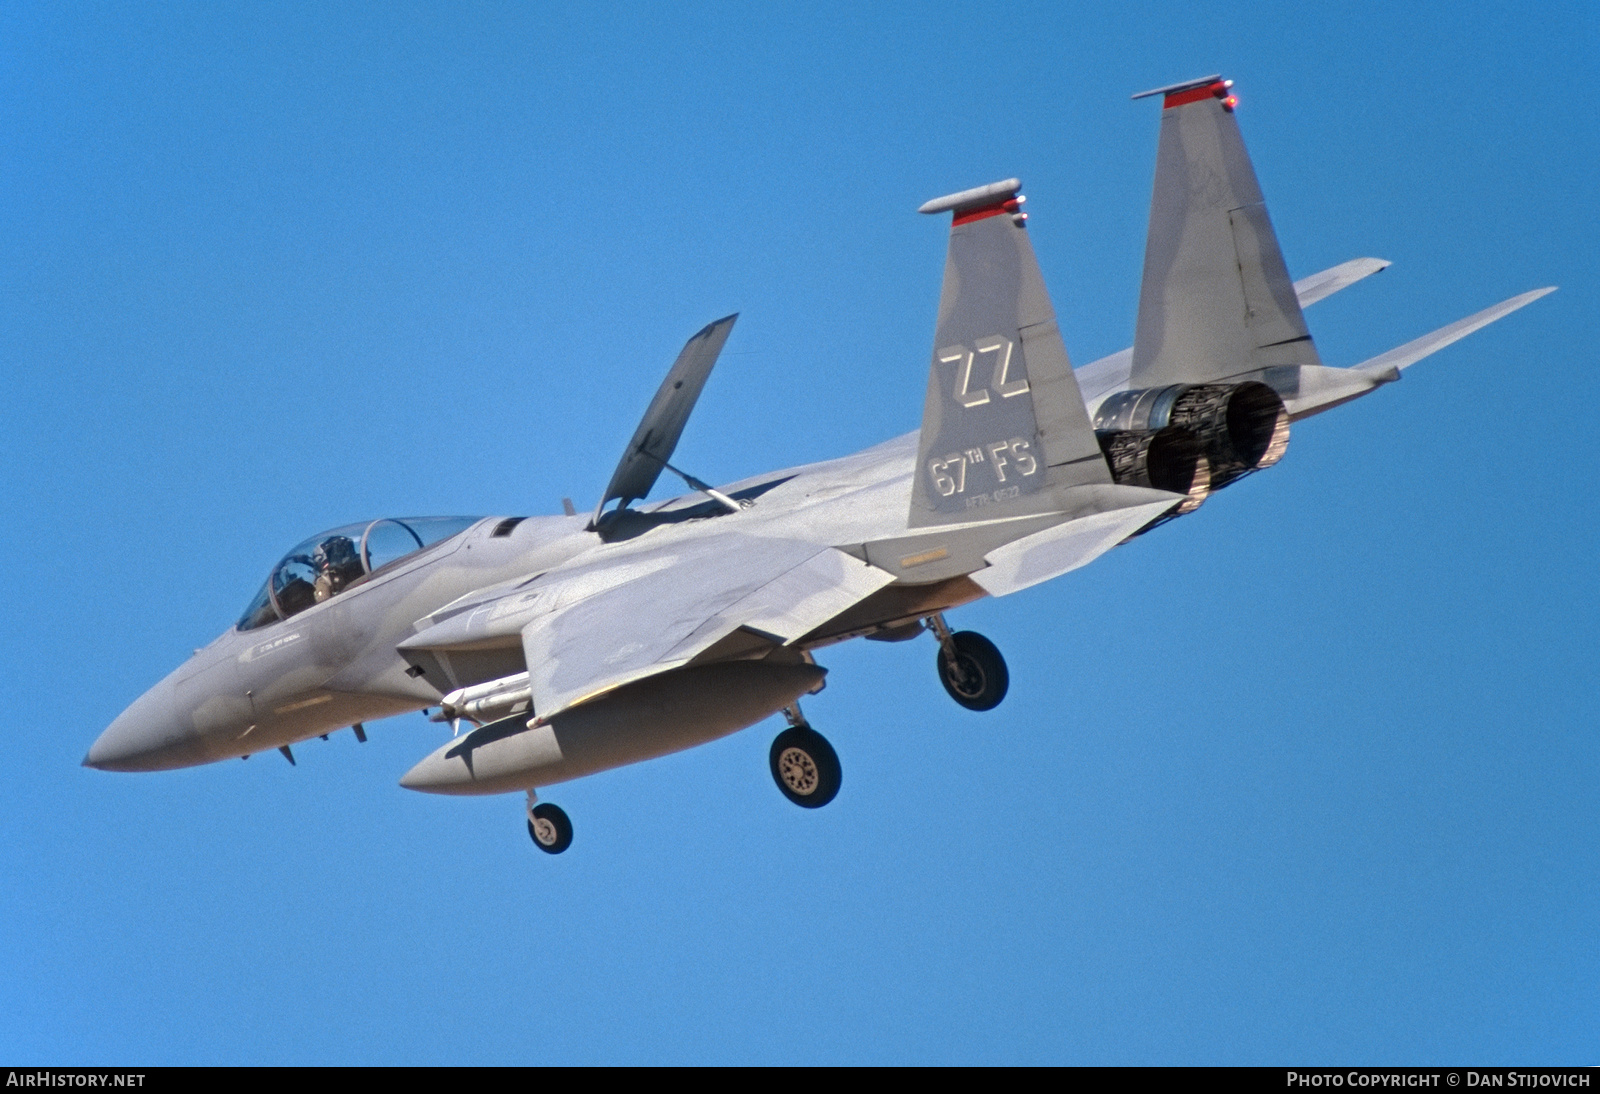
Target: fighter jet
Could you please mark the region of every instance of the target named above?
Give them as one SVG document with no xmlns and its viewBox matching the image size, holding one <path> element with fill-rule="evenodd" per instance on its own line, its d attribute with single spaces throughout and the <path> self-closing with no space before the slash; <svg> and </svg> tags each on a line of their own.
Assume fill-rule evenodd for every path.
<svg viewBox="0 0 1600 1094">
<path fill-rule="evenodd" d="M 855 454 L 712 487 L 669 461 L 737 317 L 719 319 L 693 335 L 661 384 L 593 512 L 544 516 L 383 518 L 313 535 L 283 555 L 235 625 L 133 703 L 93 742 L 84 764 L 109 771 L 149 771 L 197 765 L 277 749 L 293 764 L 293 744 L 348 727 L 364 742 L 366 721 L 423 709 L 454 734 L 402 777 L 402 787 L 446 795 L 526 793 L 526 825 L 536 847 L 557 854 L 572 842 L 571 820 L 537 790 L 708 742 L 781 713 L 787 724 L 770 746 L 770 771 L 780 793 L 804 808 L 825 806 L 841 789 L 841 761 L 799 706 L 826 681 L 817 654 L 852 637 L 901 642 L 932 632 L 939 682 L 968 711 L 992 710 L 1008 691 L 1007 664 L 990 640 L 949 626 L 945 614 L 985 596 L 1007 596 L 1085 565 L 1110 549 L 1192 512 L 1219 491 L 1282 460 L 1294 422 L 1373 392 L 1425 357 L 1553 290 L 1529 291 L 1349 368 L 1323 364 L 1301 309 L 1387 266 L 1368 257 L 1292 282 L 1236 120 L 1231 82 L 1214 75 L 1138 94 L 1163 99 L 1157 164 L 1133 347 L 1073 370 L 1028 235 L 1019 180 L 1013 178 L 931 200 L 919 212 L 950 215 L 950 235 L 920 430 Z M 642 504 L 664 470 L 681 478 L 691 492 L 660 503 Z"/>
</svg>

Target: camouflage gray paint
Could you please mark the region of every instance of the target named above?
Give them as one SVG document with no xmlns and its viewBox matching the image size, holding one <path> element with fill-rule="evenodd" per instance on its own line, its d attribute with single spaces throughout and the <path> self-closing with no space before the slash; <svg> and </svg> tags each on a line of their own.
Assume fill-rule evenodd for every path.
<svg viewBox="0 0 1600 1094">
<path fill-rule="evenodd" d="M 183 767 L 278 748 L 352 724 L 441 704 L 444 695 L 496 680 L 529 708 L 442 745 L 406 776 L 405 786 L 447 793 L 483 793 L 538 786 L 692 745 L 757 721 L 821 683 L 812 652 L 854 636 L 912 637 L 925 619 L 985 595 L 1006 595 L 1082 566 L 1172 511 L 1184 496 L 1114 482 L 1090 420 L 1108 400 L 1139 388 L 1252 380 L 1272 388 L 1295 418 L 1321 412 L 1393 380 L 1412 363 L 1553 290 L 1530 291 L 1346 370 L 1320 365 L 1299 309 L 1385 266 L 1362 258 L 1291 285 L 1225 91 L 1211 78 L 1160 90 L 1166 97 L 1135 347 L 1072 371 L 1024 226 L 1015 179 L 934 201 L 924 211 L 951 211 L 953 222 L 921 430 L 841 459 L 766 474 L 631 510 L 625 501 L 646 494 L 671 452 L 734 319 L 719 320 L 691 338 L 625 452 L 602 500 L 625 503 L 593 524 L 577 516 L 486 520 L 346 583 L 323 583 L 320 601 L 274 622 L 277 602 L 262 608 L 262 626 L 228 631 L 132 704 L 91 746 L 86 765 L 128 771 Z"/>
<path fill-rule="evenodd" d="M 987 519 L 1062 508 L 1057 501 L 1031 497 L 1045 490 L 1112 481 L 1092 432 L 1027 231 L 1017 192 L 1021 182 L 1014 179 L 927 202 L 921 212 L 952 212 L 952 224 L 929 375 L 910 517 L 912 527 Z"/>
<path fill-rule="evenodd" d="M 1274 365 L 1320 365 L 1239 130 L 1228 81 L 1212 78 L 1165 90 L 1132 363 L 1131 386 L 1152 388 L 1177 383 L 1203 383 Z"/>
</svg>

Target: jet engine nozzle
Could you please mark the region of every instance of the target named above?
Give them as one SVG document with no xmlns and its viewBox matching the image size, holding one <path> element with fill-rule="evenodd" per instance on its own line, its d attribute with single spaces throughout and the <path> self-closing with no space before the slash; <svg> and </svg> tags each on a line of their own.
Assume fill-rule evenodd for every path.
<svg viewBox="0 0 1600 1094">
<path fill-rule="evenodd" d="M 1153 431 L 1101 431 L 1097 436 L 1115 482 L 1120 485 L 1148 487 L 1186 496 L 1186 500 L 1177 507 L 1174 514 L 1181 515 L 1197 510 L 1211 491 L 1210 463 L 1198 439 L 1187 429 L 1175 426 Z"/>
<path fill-rule="evenodd" d="M 1289 415 L 1279 394 L 1266 384 L 1252 381 L 1236 384 L 1172 385 L 1160 388 L 1135 389 L 1114 394 L 1101 403 L 1094 420 L 1097 432 L 1155 432 L 1171 426 L 1183 427 L 1195 436 L 1210 465 L 1210 489 L 1216 491 L 1247 472 L 1271 466 L 1283 457 L 1289 440 Z"/>
</svg>

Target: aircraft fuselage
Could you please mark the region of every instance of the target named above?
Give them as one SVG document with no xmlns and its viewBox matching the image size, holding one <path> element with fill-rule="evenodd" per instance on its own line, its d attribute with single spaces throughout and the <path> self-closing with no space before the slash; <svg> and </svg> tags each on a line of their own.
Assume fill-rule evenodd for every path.
<svg viewBox="0 0 1600 1094">
<path fill-rule="evenodd" d="M 149 771 L 193 766 L 292 745 L 345 727 L 436 705 L 449 685 L 425 675 L 396 651 L 422 619 L 470 593 L 508 581 L 528 580 L 573 562 L 627 554 L 676 540 L 735 530 L 758 536 L 827 529 L 839 543 L 863 542 L 903 528 L 914 433 L 850 457 L 747 479 L 724 488 L 733 496 L 752 496 L 752 508 L 731 514 L 692 494 L 617 515 L 604 539 L 586 529 L 587 517 L 546 516 L 523 519 L 505 535 L 495 536 L 503 518 L 491 517 L 296 615 L 253 630 L 229 629 L 130 705 L 95 742 L 84 763 L 106 770 Z M 954 590 L 929 607 L 922 598 L 882 597 L 882 619 L 871 609 L 850 621 L 857 634 L 893 617 L 947 607 L 977 595 L 977 590 Z"/>
</svg>

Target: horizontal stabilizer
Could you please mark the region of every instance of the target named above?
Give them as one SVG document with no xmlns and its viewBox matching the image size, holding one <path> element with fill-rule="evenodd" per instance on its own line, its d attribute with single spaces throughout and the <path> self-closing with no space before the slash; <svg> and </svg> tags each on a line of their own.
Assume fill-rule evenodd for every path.
<svg viewBox="0 0 1600 1094">
<path fill-rule="evenodd" d="M 1035 533 L 990 551 L 985 557 L 987 567 L 972 574 L 972 580 L 992 596 L 1007 595 L 1084 566 L 1172 510 L 1182 498 L 1165 492 L 1131 487 L 1089 488 L 1121 493 L 1122 508 L 1113 508 Z"/>
<path fill-rule="evenodd" d="M 1399 379 L 1402 369 L 1553 291 L 1553 286 L 1522 294 L 1349 368 L 1336 368 L 1317 366 L 1274 366 L 1232 379 L 1262 381 L 1275 389 L 1283 400 L 1293 420 L 1299 420 L 1325 411 L 1366 394 L 1382 385 Z"/>
<path fill-rule="evenodd" d="M 655 395 L 618 465 L 596 510 L 596 519 L 607 503 L 618 498 L 624 507 L 632 500 L 647 496 L 672 455 L 690 415 L 737 318 L 735 314 L 709 324 L 690 338 Z"/>
<path fill-rule="evenodd" d="M 1302 309 L 1320 301 L 1391 265 L 1387 260 L 1372 258 L 1357 258 L 1298 280 L 1293 286 Z M 1129 387 L 1134 349 L 1130 347 L 1094 361 L 1077 369 L 1076 376 L 1086 401 L 1092 409 L 1106 395 Z"/>
<path fill-rule="evenodd" d="M 1296 281 L 1293 286 L 1300 306 L 1304 308 L 1389 267 L 1391 263 L 1387 260 L 1372 258 L 1357 258 Z"/>
<path fill-rule="evenodd" d="M 958 576 L 984 574 L 1009 545 L 1041 535 L 1057 535 L 1056 529 L 1101 527 L 1110 513 L 1112 523 L 1138 530 L 1184 501 L 1181 495 L 1143 487 L 1089 483 L 1055 492 L 1050 496 L 1062 507 L 1057 511 L 926 527 L 901 535 L 841 548 L 906 584 L 930 584 Z M 1111 545 L 1133 532 L 1124 531 Z"/>
<path fill-rule="evenodd" d="M 1361 363 L 1353 368 L 1364 372 L 1383 373 L 1403 369 L 1495 321 L 1556 290 L 1555 285 L 1523 293 Z"/>
</svg>

